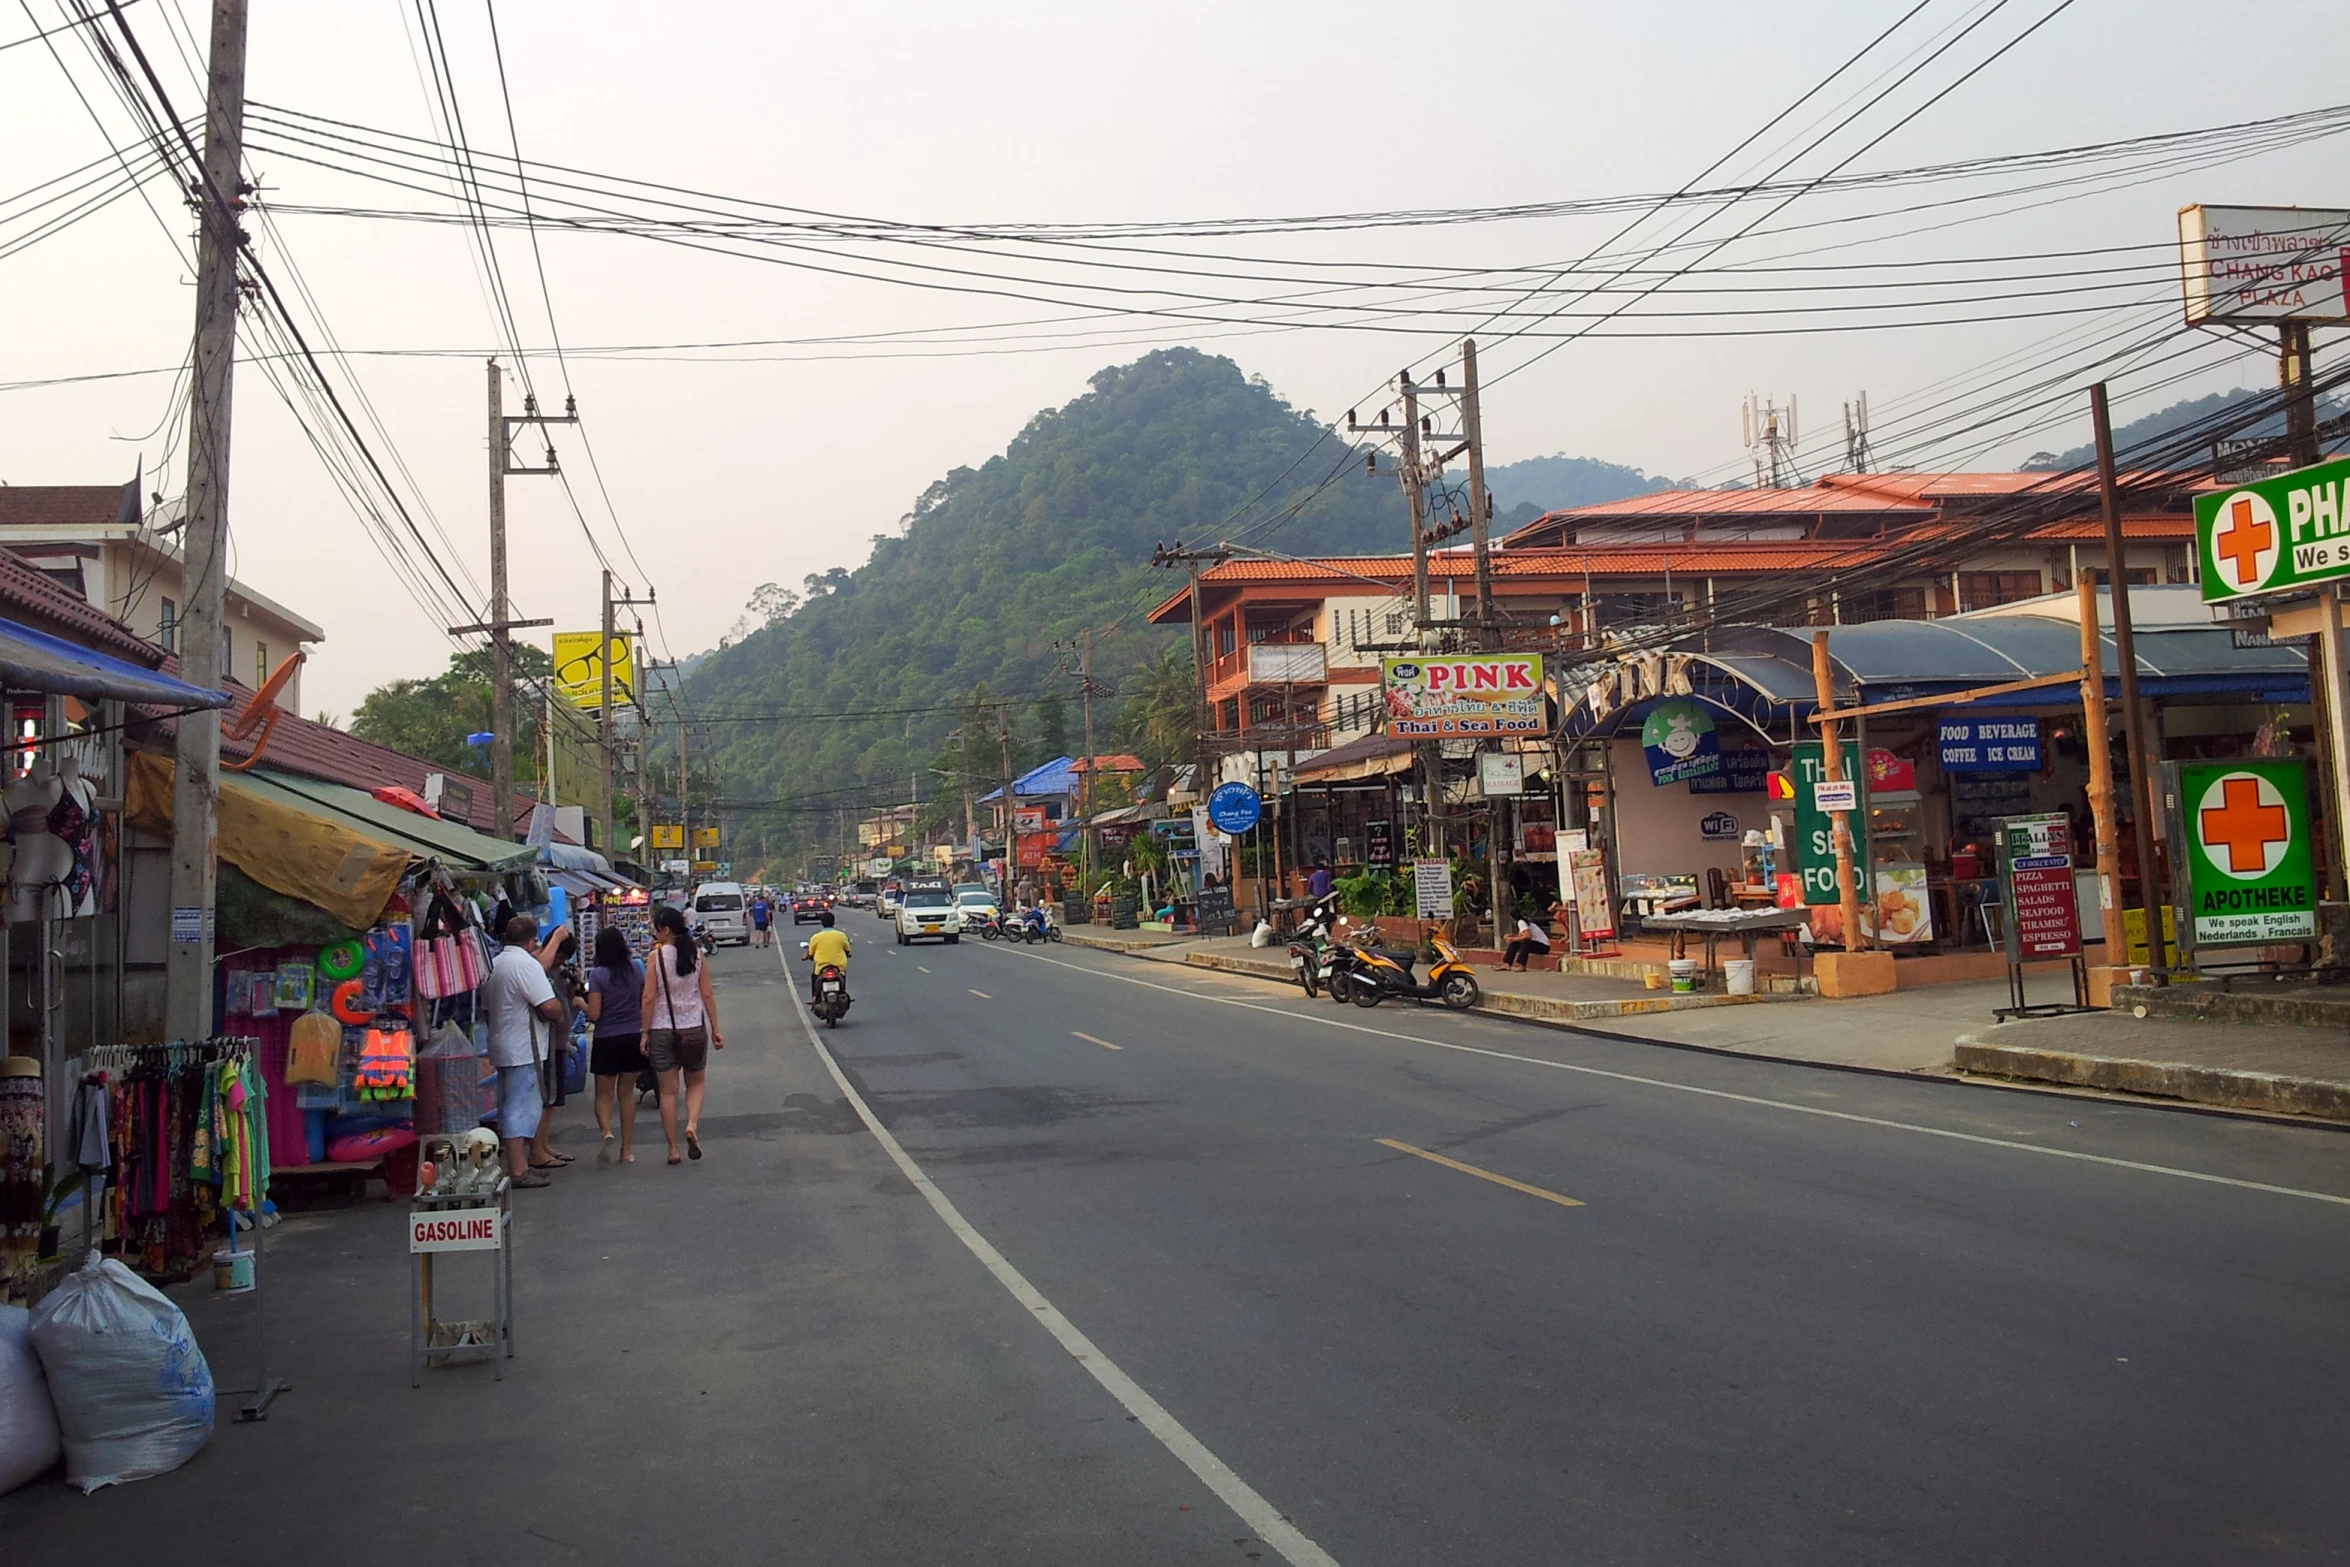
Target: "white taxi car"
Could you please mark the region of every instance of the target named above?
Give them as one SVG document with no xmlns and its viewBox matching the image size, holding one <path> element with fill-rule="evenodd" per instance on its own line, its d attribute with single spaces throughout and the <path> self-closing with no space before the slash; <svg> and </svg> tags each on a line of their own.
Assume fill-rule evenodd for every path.
<svg viewBox="0 0 2350 1567">
<path fill-rule="evenodd" d="M 904 889 L 896 917 L 897 944 L 906 945 L 921 939 L 937 939 L 949 944 L 958 944 L 963 927 L 963 917 L 946 882 L 912 882 Z"/>
</svg>

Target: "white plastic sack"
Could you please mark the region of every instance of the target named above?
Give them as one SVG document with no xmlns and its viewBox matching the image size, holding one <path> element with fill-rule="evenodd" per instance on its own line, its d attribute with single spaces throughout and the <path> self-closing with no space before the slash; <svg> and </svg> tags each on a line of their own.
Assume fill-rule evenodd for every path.
<svg viewBox="0 0 2350 1567">
<path fill-rule="evenodd" d="M 0 1307 L 0 1494 L 6 1493 L 41 1475 L 56 1463 L 60 1450 L 59 1426 L 41 1365 L 29 1337 L 29 1312 L 22 1307 Z"/>
<path fill-rule="evenodd" d="M 62 1434 L 68 1481 L 85 1491 L 166 1473 L 186 1462 L 207 1443 L 214 1424 L 215 1389 L 211 1373 L 183 1314 L 171 1301 L 120 1263 L 92 1252 L 87 1262 L 33 1308 L 29 1334 L 45 1371 Z"/>
</svg>

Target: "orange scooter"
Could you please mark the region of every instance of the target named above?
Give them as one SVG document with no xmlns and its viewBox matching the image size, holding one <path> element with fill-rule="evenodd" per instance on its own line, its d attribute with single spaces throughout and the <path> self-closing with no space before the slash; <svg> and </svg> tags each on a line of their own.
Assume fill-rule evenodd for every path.
<svg viewBox="0 0 2350 1567">
<path fill-rule="evenodd" d="M 1358 960 L 1352 969 L 1333 977 L 1333 984 L 1345 983 L 1348 999 L 1367 1009 L 1390 997 L 1420 1001 L 1437 1000 L 1451 1010 L 1468 1010 L 1477 1004 L 1481 990 L 1472 969 L 1448 941 L 1432 932 L 1428 939 L 1438 955 L 1424 983 L 1416 979 L 1412 970 L 1417 954 L 1384 951 L 1359 941 L 1354 945 Z"/>
</svg>

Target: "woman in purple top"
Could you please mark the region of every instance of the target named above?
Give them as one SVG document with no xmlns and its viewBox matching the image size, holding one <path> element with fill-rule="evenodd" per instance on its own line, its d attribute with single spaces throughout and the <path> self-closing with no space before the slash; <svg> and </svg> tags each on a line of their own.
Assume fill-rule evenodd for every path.
<svg viewBox="0 0 2350 1567">
<path fill-rule="evenodd" d="M 633 1162 L 633 1127 L 636 1105 L 635 1078 L 650 1065 L 643 1051 L 641 1000 L 644 970 L 634 958 L 624 932 L 609 925 L 599 933 L 585 1008 L 594 1026 L 590 1065 L 596 1081 L 595 1108 L 607 1155 L 610 1151 L 614 1103 L 618 1101 L 620 1124 L 619 1155 L 622 1162 Z"/>
</svg>

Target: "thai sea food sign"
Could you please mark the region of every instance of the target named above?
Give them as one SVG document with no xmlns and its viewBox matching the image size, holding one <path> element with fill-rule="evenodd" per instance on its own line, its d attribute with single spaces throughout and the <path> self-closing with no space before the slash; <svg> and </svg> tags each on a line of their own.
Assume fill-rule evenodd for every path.
<svg viewBox="0 0 2350 1567">
<path fill-rule="evenodd" d="M 1407 657 L 1382 659 L 1382 681 L 1388 735 L 1411 739 L 1470 738 L 1541 735 L 1548 731 L 1541 654 L 1513 655 Z"/>
</svg>

